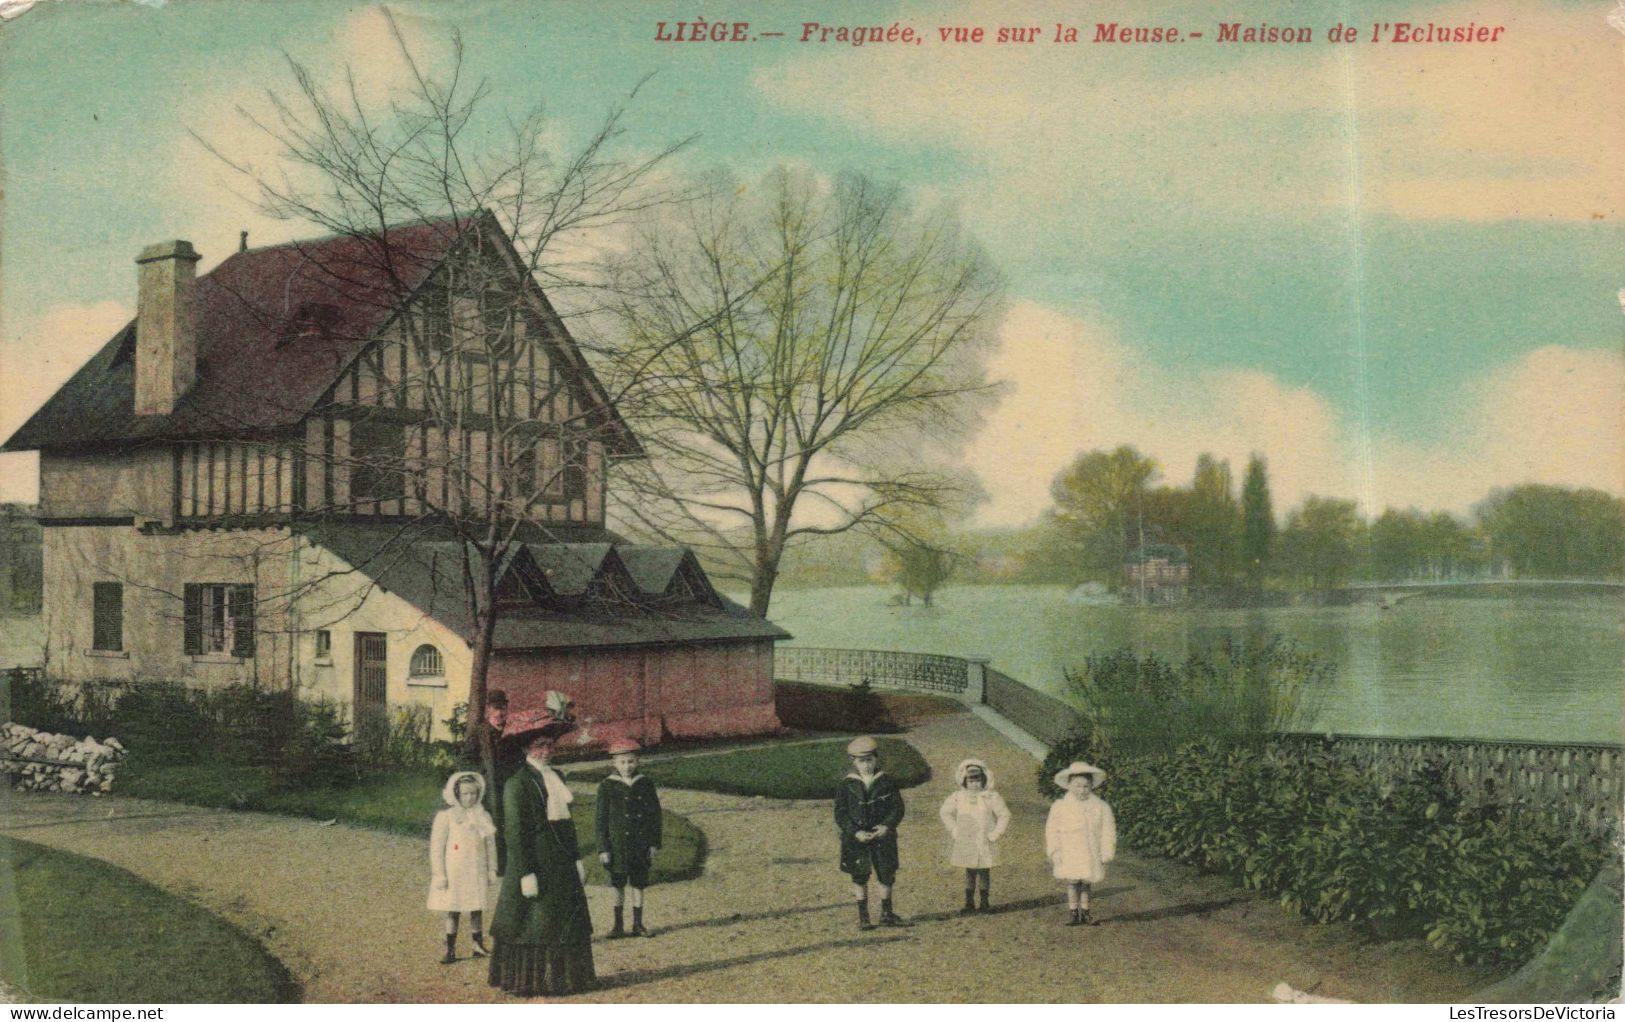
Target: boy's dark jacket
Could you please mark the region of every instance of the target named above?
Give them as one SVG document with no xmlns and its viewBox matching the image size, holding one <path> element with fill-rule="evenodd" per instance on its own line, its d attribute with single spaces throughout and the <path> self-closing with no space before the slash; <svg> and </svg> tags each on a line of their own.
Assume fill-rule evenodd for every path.
<svg viewBox="0 0 1625 1022">
<path fill-rule="evenodd" d="M 661 847 L 662 831 L 661 808 L 653 782 L 640 774 L 629 784 L 612 776 L 599 785 L 596 802 L 595 831 L 599 851 L 610 853 L 610 872 L 624 872 L 631 862 L 646 861 L 651 850 Z"/>
<path fill-rule="evenodd" d="M 840 832 L 840 868 L 846 872 L 867 872 L 871 854 L 875 865 L 896 869 L 898 862 L 897 828 L 904 816 L 904 804 L 900 789 L 888 775 L 879 772 L 867 788 L 856 776 L 848 776 L 839 783 L 834 805 L 835 819 Z M 865 843 L 857 840 L 857 831 L 870 830 L 883 823 L 887 828 L 885 835 Z"/>
</svg>

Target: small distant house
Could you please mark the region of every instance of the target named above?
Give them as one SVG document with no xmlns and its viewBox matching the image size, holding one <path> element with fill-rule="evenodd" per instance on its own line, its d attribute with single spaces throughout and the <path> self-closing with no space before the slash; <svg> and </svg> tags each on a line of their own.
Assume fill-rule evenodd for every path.
<svg viewBox="0 0 1625 1022">
<path fill-rule="evenodd" d="M 136 319 L 115 334 L 0 450 L 40 453 L 45 638 L 50 671 L 68 680 L 176 680 L 203 686 L 248 683 L 351 704 L 358 719 L 408 705 L 427 708 L 437 729 L 468 696 L 472 633 L 458 540 L 436 528 L 427 497 L 456 473 L 477 493 L 498 490 L 492 475 L 493 424 L 471 414 L 453 427 L 426 412 L 424 387 L 441 375 L 530 412 L 518 465 L 537 475 L 540 500 L 525 507 L 497 584 L 502 610 L 488 677 L 518 711 L 538 706 L 549 688 L 569 692 L 584 723 L 577 740 L 749 734 L 774 730 L 773 648 L 787 633 L 717 594 L 691 551 L 625 544 L 604 527 L 608 463 L 644 454 L 566 328 L 494 219 L 481 216 L 398 227 L 376 237 L 337 237 L 238 251 L 201 278 L 193 270 L 200 257 L 185 240 L 155 245 L 140 253 Z M 481 295 L 465 293 L 475 260 L 489 281 L 494 265 L 521 302 L 501 323 L 482 315 Z M 414 344 L 401 325 L 403 288 L 429 333 Z M 375 254 L 384 239 L 392 255 L 388 281 Z M 392 452 L 401 469 L 383 471 L 376 452 Z"/>
<path fill-rule="evenodd" d="M 1190 578 L 1190 566 L 1183 548 L 1170 544 L 1148 544 L 1130 552 L 1124 563 L 1125 597 L 1131 601 L 1152 604 L 1172 604 L 1184 601 L 1188 593 Z"/>
</svg>

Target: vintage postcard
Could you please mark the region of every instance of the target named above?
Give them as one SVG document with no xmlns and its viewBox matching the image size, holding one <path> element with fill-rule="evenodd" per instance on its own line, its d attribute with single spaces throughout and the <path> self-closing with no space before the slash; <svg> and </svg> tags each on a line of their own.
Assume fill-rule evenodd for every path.
<svg viewBox="0 0 1625 1022">
<path fill-rule="evenodd" d="M 1353 0 L 1349 3 L 713 2 L 0 2 L 0 1002 L 152 1006 L 209 1003 L 1592 1003 L 1618 1000 L 1621 956 L 1620 819 L 1625 787 L 1625 8 L 1602 0 Z"/>
</svg>

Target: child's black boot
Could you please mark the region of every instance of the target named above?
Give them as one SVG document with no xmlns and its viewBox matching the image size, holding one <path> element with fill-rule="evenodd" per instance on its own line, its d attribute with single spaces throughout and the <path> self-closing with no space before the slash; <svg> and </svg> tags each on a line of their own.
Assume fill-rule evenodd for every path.
<svg viewBox="0 0 1625 1022">
<path fill-rule="evenodd" d="M 1094 918 L 1089 909 L 1082 909 L 1080 912 L 1080 925 L 1091 926 L 1096 926 L 1100 925 L 1100 921 Z"/>
<path fill-rule="evenodd" d="M 964 902 L 963 907 L 958 911 L 961 916 L 973 914 L 975 910 L 974 895 L 974 890 L 971 888 L 966 888 L 964 894 Z"/>
<path fill-rule="evenodd" d="M 646 937 L 652 937 L 653 935 L 650 931 L 645 928 L 643 921 L 643 907 L 633 907 L 633 925 L 631 931 L 631 936 Z"/>
<path fill-rule="evenodd" d="M 893 910 L 891 897 L 882 899 L 882 908 L 880 925 L 890 927 L 899 927 L 907 925 Z"/>
<path fill-rule="evenodd" d="M 613 924 L 612 928 L 607 935 L 607 939 L 619 939 L 627 936 L 624 926 L 624 909 L 620 906 L 613 907 Z"/>
<path fill-rule="evenodd" d="M 860 931 L 869 931 L 875 929 L 875 925 L 870 918 L 867 899 L 861 899 L 857 903 L 859 926 Z"/>
<path fill-rule="evenodd" d="M 979 896 L 979 911 L 983 913 L 989 913 L 992 911 L 989 900 L 990 894 L 988 888 L 981 888 Z"/>
<path fill-rule="evenodd" d="M 473 957 L 479 958 L 489 956 L 489 950 L 484 943 L 483 938 L 483 934 L 479 931 L 474 931 L 471 936 L 472 952 Z"/>
<path fill-rule="evenodd" d="M 1082 913 L 1080 909 L 1074 908 L 1070 910 L 1069 919 L 1066 926 L 1077 926 L 1082 924 Z"/>
<path fill-rule="evenodd" d="M 447 934 L 445 937 L 445 953 L 441 960 L 441 964 L 453 964 L 456 960 L 454 949 L 456 938 L 454 934 Z"/>
</svg>

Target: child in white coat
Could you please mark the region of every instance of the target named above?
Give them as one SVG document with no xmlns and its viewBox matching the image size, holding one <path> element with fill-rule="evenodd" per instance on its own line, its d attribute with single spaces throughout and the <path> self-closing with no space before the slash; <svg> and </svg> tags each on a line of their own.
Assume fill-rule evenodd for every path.
<svg viewBox="0 0 1625 1022">
<path fill-rule="evenodd" d="M 1068 884 L 1069 926 L 1099 924 L 1091 915 L 1089 904 L 1091 885 L 1103 881 L 1106 874 L 1105 867 L 1115 856 L 1116 831 L 1114 816 L 1109 806 L 1094 793 L 1105 781 L 1104 771 L 1087 763 L 1075 762 L 1055 775 L 1054 782 L 1066 792 L 1052 804 L 1046 823 L 1046 852 L 1056 877 Z"/>
<path fill-rule="evenodd" d="M 445 914 L 445 953 L 441 964 L 454 963 L 459 912 L 470 913 L 473 955 L 480 958 L 489 953 L 483 942 L 483 914 L 490 884 L 496 882 L 496 826 L 482 803 L 486 784 L 482 775 L 469 770 L 452 774 L 441 793 L 447 808 L 438 812 L 433 822 L 430 843 L 431 881 L 426 908 Z"/>
<path fill-rule="evenodd" d="M 983 761 L 973 758 L 962 761 L 956 768 L 955 775 L 960 787 L 942 803 L 939 816 L 950 837 L 950 863 L 965 870 L 964 905 L 959 914 L 968 915 L 979 910 L 974 899 L 979 887 L 981 912 L 989 912 L 990 869 L 998 862 L 996 843 L 1006 830 L 1010 815 L 1002 796 L 994 790 L 993 776 Z"/>
</svg>

